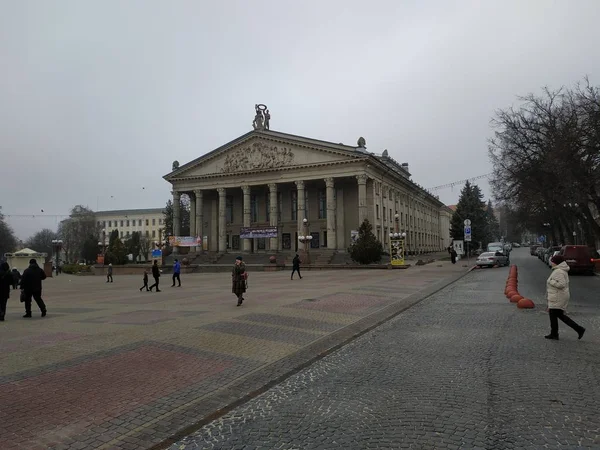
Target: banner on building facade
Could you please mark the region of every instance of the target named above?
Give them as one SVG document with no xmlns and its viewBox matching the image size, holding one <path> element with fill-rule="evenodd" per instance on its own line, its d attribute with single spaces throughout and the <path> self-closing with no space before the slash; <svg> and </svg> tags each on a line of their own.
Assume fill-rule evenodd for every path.
<svg viewBox="0 0 600 450">
<path fill-rule="evenodd" d="M 169 236 L 169 245 L 172 247 L 193 247 L 202 245 L 202 240 L 200 237 L 186 236 Z"/>
<path fill-rule="evenodd" d="M 278 228 L 275 226 L 271 227 L 242 227 L 240 231 L 240 239 L 266 238 L 274 238 L 278 237 Z"/>
</svg>

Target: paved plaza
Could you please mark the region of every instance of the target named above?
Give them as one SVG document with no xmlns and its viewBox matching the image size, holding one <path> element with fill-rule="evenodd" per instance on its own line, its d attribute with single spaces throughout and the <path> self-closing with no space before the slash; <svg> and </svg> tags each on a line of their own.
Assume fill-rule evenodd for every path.
<svg viewBox="0 0 600 450">
<path fill-rule="evenodd" d="M 549 320 L 542 300 L 549 269 L 524 249 L 517 249 L 510 258 L 519 266 L 519 291 L 539 302 L 534 310 L 520 310 L 506 300 L 503 293 L 508 268 L 474 270 L 458 281 L 291 377 L 284 382 L 174 444 L 170 450 L 215 449 L 445 449 L 600 448 L 600 374 L 598 370 L 600 341 L 600 277 L 571 276 L 572 299 L 568 314 L 588 329 L 582 341 L 577 340 L 577 334 L 561 323 L 560 341 L 547 341 L 543 336 L 549 332 Z"/>
<path fill-rule="evenodd" d="M 251 272 L 246 302 L 238 309 L 228 273 L 182 275 L 182 288 L 170 288 L 170 276 L 162 275 L 162 293 L 139 292 L 140 276 L 114 276 L 114 283 L 106 283 L 103 277 L 62 275 L 44 282 L 44 298 L 48 306 L 48 316 L 42 319 L 34 304 L 34 319 L 22 319 L 23 307 L 15 292 L 9 301 L 6 322 L 0 324 L 0 432 L 2 449 L 145 449 L 161 443 L 165 445 L 196 429 L 217 411 L 234 405 L 242 398 L 258 394 L 269 384 L 284 379 L 294 371 L 443 287 L 463 275 L 467 270 L 462 264 L 452 265 L 447 261 L 401 270 L 367 270 L 305 271 L 303 279 L 290 281 L 289 272 Z"/>
</svg>

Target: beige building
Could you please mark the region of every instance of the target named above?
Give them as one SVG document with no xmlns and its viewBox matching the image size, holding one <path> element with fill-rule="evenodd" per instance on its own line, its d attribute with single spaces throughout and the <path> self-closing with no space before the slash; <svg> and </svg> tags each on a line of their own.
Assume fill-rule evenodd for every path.
<svg viewBox="0 0 600 450">
<path fill-rule="evenodd" d="M 153 241 L 160 241 L 162 232 L 164 228 L 164 213 L 162 208 L 153 208 L 149 209 L 137 209 L 123 210 L 101 211 L 95 212 L 96 218 L 100 232 L 99 243 L 104 239 L 104 245 L 108 247 L 109 237 L 112 231 L 117 230 L 121 239 L 126 239 L 135 231 L 140 232 L 142 237 L 145 237 Z"/>
<path fill-rule="evenodd" d="M 368 219 L 373 226 L 373 231 L 385 249 L 389 249 L 389 232 L 407 232 L 407 249 L 412 253 L 439 251 L 449 243 L 449 222 L 446 218 L 446 207 L 434 196 L 410 180 L 408 165 L 397 163 L 385 150 L 381 156 L 367 151 L 365 140 L 360 138 L 356 147 L 272 131 L 259 120 L 254 130 L 180 167 L 174 162 L 173 171 L 164 177 L 173 186 L 174 234 L 179 236 L 180 224 L 179 200 L 181 195 L 190 195 L 191 211 L 191 229 L 202 238 L 205 250 L 220 252 L 265 252 L 294 251 L 302 247 L 298 236 L 311 236 L 310 249 L 323 248 L 345 252 L 363 220 Z M 276 229 L 276 237 L 247 239 L 240 239 L 241 227 Z"/>
</svg>

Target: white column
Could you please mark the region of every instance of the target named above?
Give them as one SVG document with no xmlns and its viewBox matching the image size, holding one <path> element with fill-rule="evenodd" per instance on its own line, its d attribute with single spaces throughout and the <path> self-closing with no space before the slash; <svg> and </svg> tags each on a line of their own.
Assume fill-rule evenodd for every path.
<svg viewBox="0 0 600 450">
<path fill-rule="evenodd" d="M 337 241 L 336 218 L 336 207 L 334 178 L 325 178 L 326 188 L 327 221 L 327 249 L 337 249 Z"/>
<path fill-rule="evenodd" d="M 173 198 L 173 202 L 172 206 L 173 210 L 173 236 L 179 236 L 181 228 L 180 203 L 180 192 L 176 191 L 172 191 Z M 172 249 L 174 254 L 178 254 L 180 249 L 176 246 Z"/>
<path fill-rule="evenodd" d="M 304 181 L 296 181 L 295 183 L 297 187 L 297 223 L 298 235 L 300 236 L 304 235 L 304 225 L 303 220 L 306 216 L 305 207 L 305 186 Z"/>
<path fill-rule="evenodd" d="M 269 199 L 269 209 L 270 225 L 276 227 L 278 226 L 278 203 L 277 188 L 277 184 L 273 183 L 268 185 L 270 198 Z M 274 238 L 270 238 L 270 245 L 269 247 L 271 252 L 278 250 L 279 246 L 279 229 L 278 231 L 278 236 Z"/>
<path fill-rule="evenodd" d="M 198 189 L 199 190 L 194 190 L 195 200 L 195 211 L 196 219 L 194 233 L 195 236 L 199 236 L 203 241 L 204 237 L 204 231 L 203 224 L 204 220 L 203 209 L 203 191 Z M 202 247 L 196 249 L 196 251 L 202 251 Z"/>
<path fill-rule="evenodd" d="M 362 174 L 356 176 L 358 184 L 358 215 L 359 221 L 358 226 L 362 225 L 363 221 L 368 218 L 367 203 L 367 194 L 366 185 L 368 178 L 366 174 Z"/>
<path fill-rule="evenodd" d="M 251 188 L 247 185 L 242 185 L 243 197 L 243 227 L 251 227 Z M 251 248 L 251 243 L 250 239 L 243 239 L 243 252 L 250 252 Z"/>
<path fill-rule="evenodd" d="M 195 198 L 193 194 L 188 194 L 190 197 L 190 228 L 189 235 L 193 237 L 197 236 L 195 232 L 196 228 L 196 207 Z M 196 247 L 195 246 L 191 248 L 191 251 L 197 251 Z"/>
<path fill-rule="evenodd" d="M 218 234 L 218 252 L 226 252 L 227 248 L 226 231 L 226 188 L 218 188 L 219 201 Z"/>
</svg>

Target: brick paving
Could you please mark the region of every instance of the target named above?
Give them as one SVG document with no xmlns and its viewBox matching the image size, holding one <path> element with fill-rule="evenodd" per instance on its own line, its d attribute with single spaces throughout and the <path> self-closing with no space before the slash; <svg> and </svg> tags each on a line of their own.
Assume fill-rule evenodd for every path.
<svg viewBox="0 0 600 450">
<path fill-rule="evenodd" d="M 414 303 L 465 273 L 465 267 L 443 262 L 402 270 L 336 271 L 305 272 L 303 280 L 290 281 L 288 272 L 251 272 L 245 304 L 238 309 L 234 295 L 230 293 L 230 276 L 226 274 L 203 274 L 183 275 L 183 288 L 164 286 L 161 293 L 139 292 L 139 277 L 122 276 L 107 284 L 103 277 L 62 275 L 44 282 L 44 298 L 48 306 L 48 316 L 42 320 L 34 307 L 34 318 L 26 321 L 17 294 L 9 300 L 6 321 L 0 325 L 0 433 L 2 449 L 75 449 L 84 448 L 145 449 L 169 439 L 182 429 L 192 430 L 215 413 L 288 376 L 295 370 Z"/>
<path fill-rule="evenodd" d="M 502 295 L 508 268 L 476 270 L 382 325 L 300 371 L 266 392 L 211 422 L 171 446 L 170 450 L 221 449 L 431 449 L 600 449 L 600 381 L 599 362 L 600 326 L 599 277 L 571 276 L 571 300 L 567 313 L 588 330 L 581 341 L 575 332 L 560 323 L 560 342 L 543 339 L 550 329 L 544 302 L 545 282 L 550 270 L 524 249 L 516 249 L 511 258 L 519 267 L 519 290 L 536 301 L 536 309 L 519 310 Z"/>
</svg>

